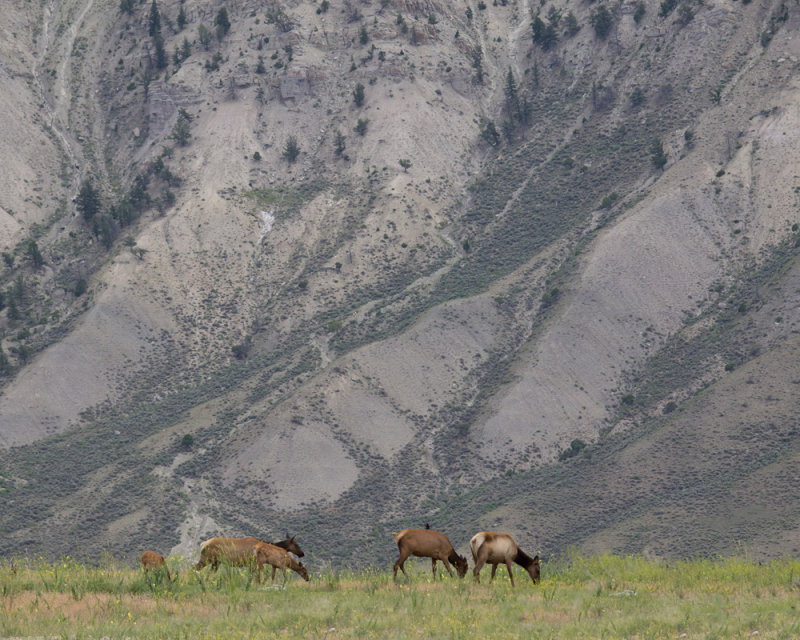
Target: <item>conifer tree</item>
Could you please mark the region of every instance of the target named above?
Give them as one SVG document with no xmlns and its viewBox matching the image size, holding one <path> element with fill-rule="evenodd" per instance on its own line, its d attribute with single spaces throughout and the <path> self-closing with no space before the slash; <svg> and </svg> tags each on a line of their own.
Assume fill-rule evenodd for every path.
<svg viewBox="0 0 800 640">
<path fill-rule="evenodd" d="M 160 15 L 157 5 L 156 0 L 152 0 L 149 17 L 149 35 L 153 37 L 160 32 L 161 28 Z"/>
</svg>

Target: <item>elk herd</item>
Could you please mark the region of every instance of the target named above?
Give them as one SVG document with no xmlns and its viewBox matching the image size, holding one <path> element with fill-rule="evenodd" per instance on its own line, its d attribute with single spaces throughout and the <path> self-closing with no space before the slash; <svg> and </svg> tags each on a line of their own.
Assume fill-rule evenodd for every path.
<svg viewBox="0 0 800 640">
<path fill-rule="evenodd" d="M 266 564 L 272 567 L 271 581 L 274 581 L 276 570 L 281 568 L 285 580 L 288 568 L 297 573 L 305 580 L 309 581 L 309 575 L 305 566 L 293 557 L 302 558 L 304 553 L 294 538 L 287 535 L 285 540 L 271 543 L 252 537 L 239 538 L 225 537 L 213 537 L 203 542 L 200 547 L 200 559 L 194 568 L 197 572 L 209 564 L 214 572 L 221 563 L 239 567 L 250 567 L 255 572 L 257 581 L 261 583 L 261 571 Z M 445 534 L 431 529 L 426 522 L 425 529 L 407 529 L 393 533 L 400 554 L 393 566 L 393 578 L 396 583 L 398 568 L 406 575 L 404 564 L 408 557 L 413 556 L 431 559 L 433 577 L 435 581 L 437 561 L 441 561 L 448 573 L 453 576 L 451 565 L 455 566 L 458 576 L 463 579 L 468 569 L 467 558 L 458 554 Z M 503 563 L 506 567 L 513 587 L 514 583 L 512 563 L 518 564 L 527 572 L 534 584 L 540 581 L 540 563 L 538 555 L 532 557 L 522 551 L 509 533 L 483 532 L 473 535 L 469 544 L 474 564 L 473 573 L 474 582 L 478 582 L 481 569 L 488 563 L 492 567 L 490 581 L 494 579 L 497 566 Z M 172 580 L 164 556 L 153 551 L 145 551 L 141 557 L 141 563 L 145 571 L 163 571 Z"/>
</svg>

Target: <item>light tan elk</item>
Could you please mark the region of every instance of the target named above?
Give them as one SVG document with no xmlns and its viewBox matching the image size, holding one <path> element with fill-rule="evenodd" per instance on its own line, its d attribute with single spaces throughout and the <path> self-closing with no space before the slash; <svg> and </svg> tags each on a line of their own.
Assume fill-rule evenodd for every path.
<svg viewBox="0 0 800 640">
<path fill-rule="evenodd" d="M 463 578 L 466 573 L 468 566 L 466 558 L 457 554 L 446 535 L 438 531 L 427 529 L 406 529 L 398 533 L 393 532 L 399 551 L 399 556 L 393 567 L 394 580 L 396 581 L 398 567 L 406 575 L 404 568 L 404 562 L 411 555 L 419 557 L 429 557 L 432 561 L 432 569 L 434 580 L 436 579 L 436 561 L 441 560 L 449 574 L 453 576 L 450 563 L 453 563 L 456 567 L 459 577 Z"/>
<path fill-rule="evenodd" d="M 540 581 L 540 564 L 538 555 L 532 558 L 520 549 L 510 534 L 489 532 L 479 532 L 473 536 L 470 542 L 470 547 L 475 564 L 473 572 L 475 582 L 479 582 L 479 574 L 484 565 L 488 563 L 492 565 L 490 583 L 494 578 L 498 564 L 504 563 L 508 571 L 512 586 L 514 586 L 512 567 L 512 562 L 522 566 L 528 573 L 535 585 Z"/>
</svg>

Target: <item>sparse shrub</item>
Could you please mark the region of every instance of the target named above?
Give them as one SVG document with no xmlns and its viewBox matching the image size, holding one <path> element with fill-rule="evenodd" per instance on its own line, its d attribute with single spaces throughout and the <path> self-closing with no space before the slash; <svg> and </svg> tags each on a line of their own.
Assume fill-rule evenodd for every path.
<svg viewBox="0 0 800 640">
<path fill-rule="evenodd" d="M 216 27 L 217 37 L 221 41 L 229 31 L 231 26 L 226 7 L 219 8 L 219 10 L 215 18 L 214 23 Z"/>
<path fill-rule="evenodd" d="M 496 146 L 500 140 L 500 136 L 494 123 L 492 120 L 484 120 L 481 124 L 481 129 L 480 134 L 481 138 L 491 146 Z"/>
<path fill-rule="evenodd" d="M 357 83 L 352 93 L 354 101 L 357 107 L 363 106 L 365 98 L 365 86 L 361 83 Z"/>
<path fill-rule="evenodd" d="M 269 24 L 274 24 L 284 33 L 291 31 L 294 27 L 294 22 L 288 15 L 283 8 L 277 5 L 273 5 L 267 9 L 265 20 Z"/>
<path fill-rule="evenodd" d="M 553 288 L 542 296 L 542 307 L 546 308 L 550 306 L 555 303 L 560 295 L 560 290 L 557 288 Z"/>
<path fill-rule="evenodd" d="M 572 11 L 568 11 L 564 18 L 563 23 L 564 21 L 565 35 L 571 37 L 575 35 L 580 31 L 581 27 L 578 22 L 576 17 Z"/>
<path fill-rule="evenodd" d="M 559 460 L 563 461 L 573 457 L 577 455 L 587 447 L 586 443 L 580 439 L 574 439 L 571 443 L 569 448 L 563 451 L 559 456 Z"/>
<path fill-rule="evenodd" d="M 659 12 L 659 16 L 663 18 L 667 17 L 675 8 L 677 5 L 678 0 L 663 0 L 660 5 Z"/>
<path fill-rule="evenodd" d="M 367 118 L 359 118 L 356 126 L 353 130 L 361 136 L 363 136 L 366 134 L 369 121 Z"/>
<path fill-rule="evenodd" d="M 287 139 L 283 150 L 282 155 L 289 163 L 294 163 L 300 155 L 300 149 L 296 136 L 290 135 Z"/>
<path fill-rule="evenodd" d="M 539 45 L 544 51 L 551 49 L 558 42 L 558 35 L 555 27 L 551 24 L 545 23 L 537 14 L 534 18 L 531 24 L 532 30 L 532 38 L 534 43 Z"/>
<path fill-rule="evenodd" d="M 25 251 L 27 256 L 29 257 L 33 264 L 36 269 L 44 265 L 44 259 L 41 253 L 35 240 L 31 239 L 27 243 Z"/>
<path fill-rule="evenodd" d="M 345 137 L 339 130 L 334 132 L 334 149 L 335 155 L 340 156 L 342 155 L 346 148 Z"/>
<path fill-rule="evenodd" d="M 76 298 L 79 298 L 85 293 L 89 286 L 84 278 L 82 278 L 75 283 L 75 289 L 72 291 Z"/>
<path fill-rule="evenodd" d="M 634 404 L 635 400 L 635 396 L 633 394 L 629 393 L 624 395 L 621 399 L 621 403 L 624 405 L 630 406 Z"/>
<path fill-rule="evenodd" d="M 408 159 L 399 159 L 399 163 L 402 168 L 403 168 L 404 172 L 407 172 L 408 170 L 412 165 L 411 161 Z"/>
<path fill-rule="evenodd" d="M 155 63 L 156 69 L 165 69 L 168 65 L 168 58 L 164 44 L 164 39 L 160 32 L 157 32 L 153 37 Z"/>
<path fill-rule="evenodd" d="M 231 348 L 232 355 L 238 360 L 242 360 L 246 359 L 249 353 L 249 344 L 247 343 L 233 345 Z"/>
<path fill-rule="evenodd" d="M 668 158 L 663 145 L 660 139 L 656 138 L 652 141 L 650 149 L 651 153 L 651 160 L 653 164 L 657 169 L 661 169 L 666 165 Z"/>
<path fill-rule="evenodd" d="M 597 36 L 601 39 L 605 39 L 609 34 L 613 26 L 614 22 L 613 14 L 611 12 L 605 5 L 600 5 L 591 13 L 590 20 Z"/>
<path fill-rule="evenodd" d="M 631 93 L 630 98 L 631 106 L 635 108 L 643 105 L 646 99 L 644 91 L 641 87 L 636 87 Z"/>
<path fill-rule="evenodd" d="M 208 50 L 210 43 L 212 42 L 213 36 L 212 32 L 205 25 L 201 23 L 198 27 L 198 39 L 205 50 Z"/>
<path fill-rule="evenodd" d="M 662 411 L 662 413 L 666 415 L 675 411 L 677 407 L 677 405 L 674 401 L 670 401 L 668 402 L 667 402 Z"/>
<path fill-rule="evenodd" d="M 685 25 L 689 23 L 694 17 L 694 11 L 690 4 L 686 2 L 682 2 L 679 7 L 678 14 L 678 21 L 681 25 Z"/>
<path fill-rule="evenodd" d="M 185 449 L 189 449 L 193 446 L 194 442 L 194 437 L 190 434 L 185 434 L 181 440 L 181 446 Z"/>
<path fill-rule="evenodd" d="M 641 1 L 637 3 L 636 8 L 633 15 L 633 18 L 636 24 L 640 22 L 644 16 L 646 12 L 646 7 L 645 2 Z"/>
<path fill-rule="evenodd" d="M 190 122 L 192 118 L 190 114 L 183 109 L 180 108 L 178 118 L 174 126 L 170 137 L 177 142 L 178 145 L 183 146 L 187 146 L 191 138 Z"/>
<path fill-rule="evenodd" d="M 100 210 L 101 204 L 98 191 L 94 188 L 90 179 L 86 179 L 82 184 L 76 199 L 76 207 L 86 220 L 92 220 Z"/>
<path fill-rule="evenodd" d="M 617 201 L 619 196 L 616 192 L 612 192 L 604 197 L 601 202 L 600 209 L 607 209 L 611 207 Z"/>
</svg>

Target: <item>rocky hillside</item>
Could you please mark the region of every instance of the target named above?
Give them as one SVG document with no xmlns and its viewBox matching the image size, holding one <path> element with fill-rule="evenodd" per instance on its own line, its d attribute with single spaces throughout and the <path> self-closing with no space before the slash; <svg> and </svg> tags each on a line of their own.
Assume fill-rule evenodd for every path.
<svg viewBox="0 0 800 640">
<path fill-rule="evenodd" d="M 551 555 L 572 546 L 673 555 L 729 551 L 740 542 L 762 556 L 798 551 L 796 472 L 800 443 L 797 423 L 800 161 L 799 13 L 779 0 L 496 1 L 371 0 L 262 2 L 254 0 L 12 0 L 0 18 L 0 250 L 0 382 L 0 523 L 3 553 L 137 552 L 142 545 L 193 555 L 198 541 L 215 533 L 278 536 L 288 529 L 302 537 L 317 561 L 383 560 L 394 553 L 390 530 L 429 521 L 463 543 L 479 528 L 512 530 L 525 545 Z"/>
</svg>

